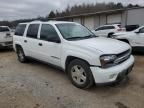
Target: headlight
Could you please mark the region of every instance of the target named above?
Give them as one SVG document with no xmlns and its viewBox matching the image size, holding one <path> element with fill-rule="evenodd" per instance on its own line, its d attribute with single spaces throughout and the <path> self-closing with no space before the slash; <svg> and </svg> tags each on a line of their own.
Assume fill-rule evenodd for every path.
<svg viewBox="0 0 144 108">
<path fill-rule="evenodd" d="M 117 56 L 115 55 L 104 55 L 100 56 L 101 67 L 102 66 L 104 68 L 106 68 L 113 64 L 114 62 L 117 58 Z"/>
</svg>

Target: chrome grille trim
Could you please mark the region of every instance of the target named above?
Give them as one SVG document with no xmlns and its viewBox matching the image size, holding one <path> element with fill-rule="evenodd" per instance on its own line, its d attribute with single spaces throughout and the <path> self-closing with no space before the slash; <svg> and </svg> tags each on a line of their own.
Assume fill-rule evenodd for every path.
<svg viewBox="0 0 144 108">
<path fill-rule="evenodd" d="M 130 49 L 126 51 L 117 55 L 117 59 L 113 62 L 116 64 L 119 64 L 125 61 L 129 58 L 131 54 L 131 50 Z"/>
</svg>

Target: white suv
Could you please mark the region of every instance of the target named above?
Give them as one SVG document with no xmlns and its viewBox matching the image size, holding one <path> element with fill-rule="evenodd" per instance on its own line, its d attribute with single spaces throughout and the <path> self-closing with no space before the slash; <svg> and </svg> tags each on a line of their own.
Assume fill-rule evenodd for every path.
<svg viewBox="0 0 144 108">
<path fill-rule="evenodd" d="M 0 47 L 12 47 L 12 37 L 10 28 L 6 26 L 0 26 Z"/>
<path fill-rule="evenodd" d="M 113 38 L 123 41 L 130 44 L 132 46 L 133 50 L 143 50 L 144 48 L 144 26 L 140 27 L 139 28 L 135 30 L 130 32 L 126 32 L 116 33 L 112 35 Z"/>
<path fill-rule="evenodd" d="M 126 29 L 121 27 L 121 25 L 119 24 L 114 24 L 110 25 L 105 25 L 95 29 L 95 30 L 92 31 L 95 35 L 105 37 L 109 37 L 110 38 L 112 34 L 119 32 L 125 31 Z"/>
<path fill-rule="evenodd" d="M 16 32 L 13 38 L 14 43 L 13 44 L 15 50 L 18 56 L 18 60 L 23 63 L 26 62 L 27 58 L 31 58 L 57 66 L 64 70 L 68 75 L 71 81 L 76 87 L 81 88 L 88 88 L 92 86 L 94 82 L 97 83 L 106 83 L 115 82 L 125 78 L 132 69 L 134 62 L 134 58 L 131 54 L 131 47 L 126 43 L 116 40 L 104 38 L 96 37 L 93 33 L 83 26 L 79 24 L 72 22 L 61 22 L 55 21 L 43 22 L 36 21 L 29 23 L 20 23 L 16 29 Z"/>
</svg>

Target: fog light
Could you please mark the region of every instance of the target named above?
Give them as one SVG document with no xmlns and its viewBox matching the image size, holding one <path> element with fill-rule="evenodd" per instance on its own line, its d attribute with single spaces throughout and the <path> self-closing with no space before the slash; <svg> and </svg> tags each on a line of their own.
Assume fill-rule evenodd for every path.
<svg viewBox="0 0 144 108">
<path fill-rule="evenodd" d="M 109 76 L 109 79 L 113 79 L 116 75 L 117 74 L 113 74 Z"/>
</svg>

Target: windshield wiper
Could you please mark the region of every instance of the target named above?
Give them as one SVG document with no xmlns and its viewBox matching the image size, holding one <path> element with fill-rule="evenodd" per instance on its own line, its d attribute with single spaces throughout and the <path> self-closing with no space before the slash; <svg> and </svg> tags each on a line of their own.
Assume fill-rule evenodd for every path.
<svg viewBox="0 0 144 108">
<path fill-rule="evenodd" d="M 84 37 L 72 37 L 68 38 L 65 38 L 69 40 L 74 39 L 79 39 Z"/>
<path fill-rule="evenodd" d="M 93 35 L 89 35 L 82 38 L 94 38 L 98 36 Z"/>
<path fill-rule="evenodd" d="M 92 35 L 87 35 L 89 36 L 79 37 L 81 36 L 77 37 L 73 37 L 67 38 L 68 40 L 75 39 L 83 39 L 94 38 L 98 36 Z"/>
</svg>

